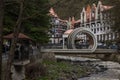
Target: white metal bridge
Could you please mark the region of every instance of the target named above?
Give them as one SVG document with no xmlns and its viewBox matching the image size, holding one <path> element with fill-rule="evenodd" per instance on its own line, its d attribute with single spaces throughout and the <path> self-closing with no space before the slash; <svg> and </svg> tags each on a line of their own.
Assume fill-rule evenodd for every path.
<svg viewBox="0 0 120 80">
<path fill-rule="evenodd" d="M 116 54 L 117 52 L 117 50 L 115 49 L 97 49 L 93 52 L 89 52 L 89 50 L 83 49 L 41 49 L 41 52 L 52 52 L 58 54 Z"/>
</svg>

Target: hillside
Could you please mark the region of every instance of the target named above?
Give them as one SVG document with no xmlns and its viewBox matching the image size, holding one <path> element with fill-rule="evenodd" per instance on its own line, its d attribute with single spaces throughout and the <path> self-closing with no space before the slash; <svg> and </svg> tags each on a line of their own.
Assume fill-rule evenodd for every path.
<svg viewBox="0 0 120 80">
<path fill-rule="evenodd" d="M 67 19 L 71 16 L 75 16 L 75 17 L 77 20 L 80 16 L 80 12 L 81 12 L 83 7 L 87 6 L 89 3 L 90 5 L 94 3 L 95 3 L 96 5 L 99 0 L 50 0 L 50 4 L 54 4 L 56 5 L 52 6 L 57 14 L 58 14 L 59 17 L 63 19 Z M 112 4 L 114 0 L 101 0 L 103 4 L 107 5 L 111 5 Z"/>
</svg>

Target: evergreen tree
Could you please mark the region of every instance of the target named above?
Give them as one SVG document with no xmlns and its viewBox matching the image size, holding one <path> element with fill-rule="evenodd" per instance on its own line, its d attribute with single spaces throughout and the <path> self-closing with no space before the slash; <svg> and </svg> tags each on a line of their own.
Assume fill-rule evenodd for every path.
<svg viewBox="0 0 120 80">
<path fill-rule="evenodd" d="M 18 38 L 18 36 L 21 31 L 25 33 L 30 35 L 33 39 L 42 43 L 47 41 L 48 40 L 47 37 L 46 32 L 48 28 L 49 24 L 49 18 L 47 16 L 47 11 L 48 11 L 46 7 L 48 7 L 49 6 L 47 0 L 9 0 L 6 5 L 5 14 L 5 25 L 6 29 L 3 29 L 7 31 L 7 30 L 13 32 L 14 34 L 13 33 L 14 39 L 13 37 L 12 42 L 8 58 L 7 69 L 6 79 L 4 80 L 12 80 L 11 75 L 11 68 L 13 61 L 14 54 L 15 50 L 15 48 Z M 42 34 L 42 38 L 41 36 Z"/>
<path fill-rule="evenodd" d="M 3 47 L 2 49 L 3 45 L 2 47 L 3 41 L 3 34 L 2 36 L 3 32 L 3 21 L 4 9 L 4 1 L 2 0 L 0 0 L 0 80 L 2 80 L 2 55 L 3 49 L 2 51 Z"/>
<path fill-rule="evenodd" d="M 58 13 L 59 17 L 63 19 L 67 19 L 72 16 L 76 17 L 74 18 L 76 19 L 80 19 L 80 14 L 82 10 L 82 8 L 87 6 L 88 4 L 91 5 L 94 3 L 97 5 L 98 1 L 100 1 L 105 5 L 112 5 L 115 1 L 116 0 L 48 0 L 52 3 L 50 4 L 53 4 L 57 1 L 58 1 L 60 2 L 56 4 L 52 7 L 55 9 L 56 13 Z"/>
<path fill-rule="evenodd" d="M 117 40 L 119 43 L 120 41 L 120 14 L 119 16 L 120 12 L 120 0 L 114 0 L 114 4 L 113 2 L 114 6 L 114 7 L 111 11 L 112 15 L 112 19 L 114 22 L 113 26 L 112 27 L 113 30 L 119 34 L 119 36 Z"/>
<path fill-rule="evenodd" d="M 24 2 L 22 20 L 20 32 L 22 32 L 30 36 L 33 40 L 43 43 L 48 41 L 48 36 L 46 32 L 48 30 L 49 24 L 49 16 L 47 16 L 47 14 L 49 10 L 50 5 L 49 5 L 47 0 L 25 0 Z M 13 29 L 19 14 L 19 3 L 15 1 L 10 0 L 12 1 L 10 2 L 6 2 L 7 4 L 6 3 L 5 16 L 5 20 L 4 22 L 5 26 L 4 30 L 4 34 L 7 34 L 13 32 Z M 41 36 L 42 33 L 45 36 Z"/>
</svg>

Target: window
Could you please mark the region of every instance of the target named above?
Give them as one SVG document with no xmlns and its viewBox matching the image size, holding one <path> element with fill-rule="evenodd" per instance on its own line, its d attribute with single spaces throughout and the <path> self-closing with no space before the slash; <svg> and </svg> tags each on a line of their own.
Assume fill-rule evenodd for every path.
<svg viewBox="0 0 120 80">
<path fill-rule="evenodd" d="M 97 28 L 97 32 L 99 32 L 99 28 Z"/>
<path fill-rule="evenodd" d="M 100 31 L 102 31 L 102 28 L 100 28 Z"/>
<path fill-rule="evenodd" d="M 96 29 L 94 29 L 94 33 L 96 33 Z"/>
</svg>

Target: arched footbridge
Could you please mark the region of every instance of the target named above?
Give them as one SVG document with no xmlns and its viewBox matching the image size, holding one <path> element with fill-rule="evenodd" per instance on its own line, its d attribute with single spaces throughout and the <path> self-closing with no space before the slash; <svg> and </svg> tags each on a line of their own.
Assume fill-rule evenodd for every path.
<svg viewBox="0 0 120 80">
<path fill-rule="evenodd" d="M 83 45 L 80 44 L 84 44 L 88 45 L 86 49 L 83 49 L 89 52 L 94 52 L 96 50 L 97 46 L 97 39 L 93 32 L 88 28 L 80 27 L 81 28 L 77 28 L 72 31 L 68 36 L 67 41 L 67 48 L 70 49 L 76 49 L 83 50 L 81 49 L 80 49 Z"/>
<path fill-rule="evenodd" d="M 51 52 L 64 54 L 66 53 L 73 54 L 71 53 L 82 54 L 112 54 L 110 53 L 114 54 L 112 53 L 117 53 L 117 50 L 113 49 L 97 49 L 97 39 L 95 34 L 94 36 L 94 33 L 88 28 L 81 27 L 74 29 L 67 37 L 67 43 L 66 41 L 67 45 L 66 43 L 67 48 L 65 50 L 64 46 L 66 45 L 63 44 L 63 49 L 41 49 L 41 52 Z M 83 45 L 81 47 L 81 43 L 82 44 L 87 44 L 86 48 L 85 46 L 84 48 Z M 63 42 L 64 44 L 64 36 L 63 38 Z"/>
</svg>

